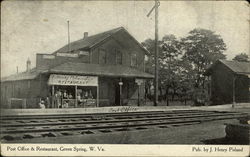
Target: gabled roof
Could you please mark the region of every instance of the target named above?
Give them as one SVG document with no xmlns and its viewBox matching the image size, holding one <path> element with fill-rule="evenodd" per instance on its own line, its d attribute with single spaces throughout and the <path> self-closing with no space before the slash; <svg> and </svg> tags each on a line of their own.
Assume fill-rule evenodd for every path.
<svg viewBox="0 0 250 157">
<path fill-rule="evenodd" d="M 94 35 L 90 36 L 87 37 L 70 43 L 70 51 L 79 50 L 79 49 L 86 50 L 87 50 L 104 41 L 112 36 L 118 32 L 122 30 L 124 30 L 136 43 L 137 44 L 147 53 L 149 53 L 134 37 L 127 32 L 127 30 L 122 27 L 120 27 L 107 31 Z M 68 53 L 68 44 L 56 51 L 53 53 Z"/>
<path fill-rule="evenodd" d="M 1 82 L 13 81 L 24 80 L 28 80 L 35 79 L 41 72 L 45 72 L 44 71 L 39 70 L 35 68 L 32 69 L 28 72 L 23 72 L 15 74 L 5 77 L 1 78 Z"/>
<path fill-rule="evenodd" d="M 124 28 L 120 27 L 118 28 L 117 28 L 104 32 L 94 35 L 75 41 L 70 43 L 70 50 L 72 51 L 80 49 L 88 49 L 92 47 L 94 45 L 104 40 L 109 37 L 113 34 L 122 29 Z M 56 53 L 58 52 L 63 53 L 67 53 L 68 51 L 68 44 L 66 45 L 55 52 Z"/>
<path fill-rule="evenodd" d="M 49 70 L 50 73 L 69 74 L 89 75 L 96 76 L 101 76 L 120 77 L 128 77 L 147 78 L 153 78 L 154 76 L 150 74 L 146 73 L 130 67 L 119 65 L 114 66 L 112 65 L 104 65 L 96 64 L 82 63 L 78 63 L 69 62 L 62 64 L 53 68 Z"/>
<path fill-rule="evenodd" d="M 209 74 L 212 71 L 215 66 L 216 65 L 220 63 L 224 65 L 229 68 L 232 72 L 239 74 L 250 74 L 250 62 L 243 62 L 233 61 L 223 60 L 219 60 L 217 61 L 213 64 L 206 70 L 205 74 Z"/>
</svg>

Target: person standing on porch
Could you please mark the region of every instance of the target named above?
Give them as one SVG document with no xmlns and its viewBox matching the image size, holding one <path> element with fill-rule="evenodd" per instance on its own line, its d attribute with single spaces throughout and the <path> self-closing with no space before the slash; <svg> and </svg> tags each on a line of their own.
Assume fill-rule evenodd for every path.
<svg viewBox="0 0 250 157">
<path fill-rule="evenodd" d="M 48 95 L 46 98 L 46 106 L 47 108 L 51 108 L 51 100 L 50 102 L 51 96 Z"/>
</svg>

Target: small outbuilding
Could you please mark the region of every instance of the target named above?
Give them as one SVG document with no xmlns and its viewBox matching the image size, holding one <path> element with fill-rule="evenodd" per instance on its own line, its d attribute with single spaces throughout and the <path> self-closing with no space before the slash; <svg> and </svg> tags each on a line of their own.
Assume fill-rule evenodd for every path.
<svg viewBox="0 0 250 157">
<path fill-rule="evenodd" d="M 210 98 L 212 104 L 222 104 L 237 103 L 250 102 L 250 63 L 248 62 L 229 61 L 227 60 L 218 60 L 213 64 L 206 70 L 205 75 L 207 75 L 210 82 L 209 88 Z"/>
</svg>

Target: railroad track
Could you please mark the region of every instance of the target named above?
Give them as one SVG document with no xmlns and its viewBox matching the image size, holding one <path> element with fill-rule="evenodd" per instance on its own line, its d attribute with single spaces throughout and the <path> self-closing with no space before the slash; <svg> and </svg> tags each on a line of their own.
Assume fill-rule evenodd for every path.
<svg viewBox="0 0 250 157">
<path fill-rule="evenodd" d="M 243 113 L 229 112 L 210 111 L 188 110 L 177 110 L 175 111 L 155 111 L 141 112 L 119 113 L 109 113 L 87 114 L 56 115 L 40 115 L 18 116 L 3 116 L 1 119 L 1 140 L 8 141 L 27 139 L 47 137 L 56 137 L 74 135 L 92 134 L 99 133 L 108 133 L 110 132 L 121 131 L 140 130 L 154 128 L 154 127 L 161 128 L 175 127 L 185 125 L 190 125 L 197 124 L 208 121 L 219 120 L 242 118 L 248 115 Z"/>
</svg>

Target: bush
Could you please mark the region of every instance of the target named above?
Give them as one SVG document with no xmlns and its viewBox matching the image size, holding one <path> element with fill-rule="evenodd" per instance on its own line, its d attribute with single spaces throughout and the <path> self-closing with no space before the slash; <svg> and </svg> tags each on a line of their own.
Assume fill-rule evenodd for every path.
<svg viewBox="0 0 250 157">
<path fill-rule="evenodd" d="M 204 106 L 209 104 L 209 97 L 208 92 L 204 89 L 195 89 L 193 92 L 192 100 L 193 100 L 195 106 Z"/>
</svg>

